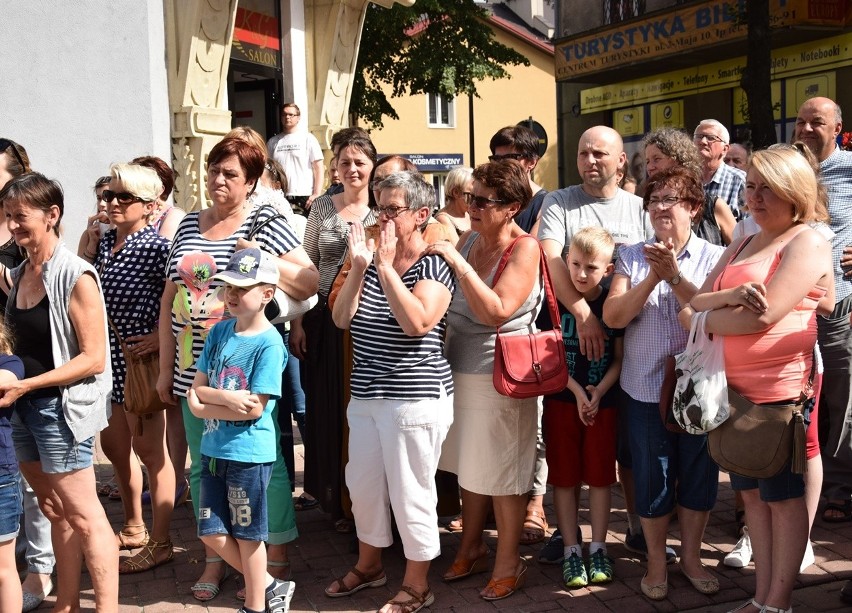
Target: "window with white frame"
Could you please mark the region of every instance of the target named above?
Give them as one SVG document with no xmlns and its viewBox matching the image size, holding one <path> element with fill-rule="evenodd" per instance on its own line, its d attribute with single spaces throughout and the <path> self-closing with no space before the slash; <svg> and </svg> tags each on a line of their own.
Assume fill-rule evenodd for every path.
<svg viewBox="0 0 852 613">
<path fill-rule="evenodd" d="M 428 127 L 437 127 L 450 128 L 454 127 L 455 117 L 454 98 L 437 94 L 428 94 Z"/>
</svg>

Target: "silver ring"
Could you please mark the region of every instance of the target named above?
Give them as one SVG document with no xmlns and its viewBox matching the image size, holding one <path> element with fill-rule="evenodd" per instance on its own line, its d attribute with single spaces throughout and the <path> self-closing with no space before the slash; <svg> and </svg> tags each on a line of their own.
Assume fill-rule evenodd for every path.
<svg viewBox="0 0 852 613">
<path fill-rule="evenodd" d="M 747 293 L 751 295 L 755 295 L 756 294 L 756 290 L 752 287 L 750 287 L 747 289 Z"/>
</svg>

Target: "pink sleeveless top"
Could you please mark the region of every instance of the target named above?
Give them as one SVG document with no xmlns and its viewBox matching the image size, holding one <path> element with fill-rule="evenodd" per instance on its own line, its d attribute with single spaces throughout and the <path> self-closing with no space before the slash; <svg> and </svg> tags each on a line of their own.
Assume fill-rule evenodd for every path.
<svg viewBox="0 0 852 613">
<path fill-rule="evenodd" d="M 727 381 L 732 388 L 753 402 L 763 404 L 798 398 L 809 377 L 817 334 L 816 308 L 819 301 L 826 293 L 826 289 L 815 285 L 805 298 L 775 325 L 760 333 L 730 336 L 725 337 L 724 349 Z M 773 253 L 759 260 L 733 263 L 738 254 L 733 256 L 717 280 L 714 289 L 729 289 L 747 282 L 761 282 L 768 285 L 782 258 L 784 243 Z"/>
</svg>

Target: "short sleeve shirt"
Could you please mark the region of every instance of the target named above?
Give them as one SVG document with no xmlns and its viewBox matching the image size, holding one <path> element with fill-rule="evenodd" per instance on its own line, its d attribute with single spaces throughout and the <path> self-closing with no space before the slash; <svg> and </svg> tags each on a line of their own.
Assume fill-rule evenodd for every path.
<svg viewBox="0 0 852 613">
<path fill-rule="evenodd" d="M 0 409 L 0 474 L 5 475 L 17 473 L 18 467 L 14 446 L 12 439 L 12 428 L 10 422 L 14 409 L 14 403 L 12 406 Z M 23 363 L 16 355 L 0 355 L 0 370 L 5 370 L 11 372 L 19 381 L 25 377 Z"/>
<path fill-rule="evenodd" d="M 705 196 L 709 196 L 711 202 L 715 202 L 716 198 L 720 198 L 726 202 L 737 219 L 742 219 L 744 215 L 744 193 L 746 172 L 722 163 L 710 181 L 704 185 L 705 191 Z"/>
<path fill-rule="evenodd" d="M 218 322 L 228 318 L 224 304 L 224 281 L 212 279 L 216 273 L 225 269 L 231 256 L 234 252 L 237 238 L 246 238 L 255 216 L 259 214 L 258 225 L 277 213 L 270 207 L 264 207 L 250 213 L 240 228 L 231 236 L 221 240 L 208 240 L 201 235 L 198 220 L 198 212 L 188 214 L 181 222 L 176 233 L 166 268 L 166 277 L 177 285 L 177 292 L 172 305 L 172 330 L 176 340 L 176 348 L 174 390 L 177 395 L 184 396 L 191 385 L 195 372 L 195 363 L 202 350 L 208 332 Z M 254 237 L 264 251 L 280 256 L 300 246 L 299 240 L 283 217 L 279 217 L 261 228 Z"/>
<path fill-rule="evenodd" d="M 271 327 L 257 334 L 243 335 L 235 331 L 236 319 L 231 319 L 215 325 L 208 336 L 196 367 L 207 375 L 209 386 L 217 389 L 234 390 L 248 390 L 254 394 L 267 394 L 270 398 L 260 418 L 249 420 L 232 420 L 204 419 L 204 428 L 201 443 L 201 451 L 205 456 L 249 463 L 261 463 L 274 462 L 276 455 L 276 435 L 271 413 L 274 406 L 274 399 L 280 398 L 282 373 L 286 362 L 286 352 L 282 338 L 275 328 Z"/>
<path fill-rule="evenodd" d="M 446 327 L 446 316 L 442 317 L 435 327 L 421 337 L 412 337 L 405 334 L 391 310 L 375 266 L 371 264 L 366 272 L 359 305 L 350 326 L 354 347 L 354 366 L 351 381 L 351 396 L 361 399 L 379 398 L 420 400 L 440 398 L 442 385 L 447 396 L 453 392 L 453 386 L 450 367 L 444 355 L 444 335 Z M 451 295 L 455 288 L 455 279 L 449 266 L 441 256 L 427 255 L 418 260 L 402 276 L 403 282 L 410 292 L 418 282 L 425 280 L 435 281 L 447 287 Z"/>
<path fill-rule="evenodd" d="M 313 176 L 313 162 L 323 159 L 322 151 L 318 141 L 312 134 L 305 132 L 298 132 L 289 134 L 282 133 L 270 139 L 267 145 L 269 155 L 281 165 L 287 179 L 287 196 L 307 196 L 314 193 Z M 316 186 L 318 190 L 321 186 Z"/>
</svg>

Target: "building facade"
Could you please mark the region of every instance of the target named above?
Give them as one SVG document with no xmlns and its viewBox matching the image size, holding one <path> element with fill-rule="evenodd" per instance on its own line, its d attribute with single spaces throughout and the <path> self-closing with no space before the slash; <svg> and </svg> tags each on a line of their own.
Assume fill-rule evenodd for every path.
<svg viewBox="0 0 852 613">
<path fill-rule="evenodd" d="M 558 0 L 555 55 L 560 141 L 565 143 L 560 155 L 560 175 L 564 184 L 577 183 L 574 143 L 587 127 L 597 124 L 611 125 L 623 135 L 634 172 L 644 173 L 638 142 L 645 132 L 664 126 L 692 129 L 703 118 L 716 118 L 730 128 L 733 137 L 748 137 L 747 103 L 740 83 L 746 64 L 747 27 L 742 19 L 746 0 L 673 1 L 669 0 Z M 772 67 L 772 97 L 778 141 L 789 141 L 798 106 L 812 96 L 827 96 L 839 101 L 852 100 L 852 4 L 847 0 L 770 0 Z"/>
</svg>

